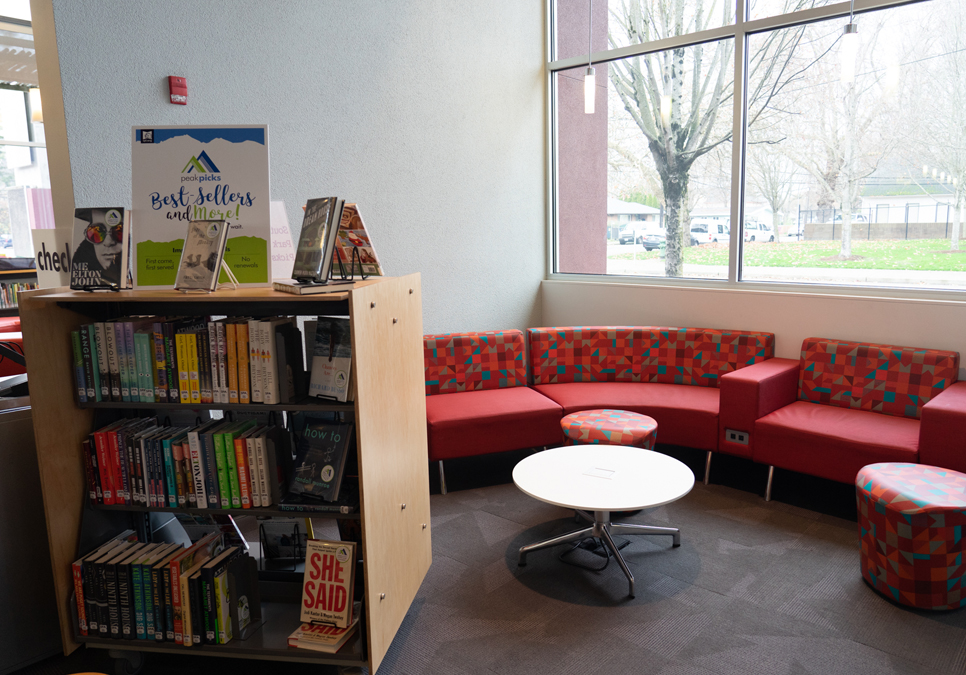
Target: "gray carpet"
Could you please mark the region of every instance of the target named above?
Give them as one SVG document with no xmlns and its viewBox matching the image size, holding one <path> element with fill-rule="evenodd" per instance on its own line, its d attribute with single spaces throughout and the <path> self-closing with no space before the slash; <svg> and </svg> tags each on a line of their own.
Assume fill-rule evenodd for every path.
<svg viewBox="0 0 966 675">
<path fill-rule="evenodd" d="M 718 485 L 698 485 L 681 501 L 633 516 L 626 521 L 681 527 L 682 546 L 672 549 L 670 537 L 632 537 L 623 554 L 636 578 L 636 598 L 627 598 L 627 581 L 614 561 L 602 572 L 585 571 L 557 560 L 565 546 L 529 554 L 527 567 L 516 566 L 519 546 L 574 528 L 569 512 L 531 499 L 511 484 L 431 496 L 434 558 L 432 567 L 379 673 L 652 673 L 660 675 L 758 673 L 818 674 L 963 673 L 966 669 L 966 611 L 938 613 L 914 611 L 894 605 L 871 590 L 860 578 L 856 523 L 776 502 L 765 503 L 760 496 Z M 579 559 L 592 563 L 602 561 L 591 553 L 577 552 Z"/>
<path fill-rule="evenodd" d="M 557 560 L 564 547 L 530 553 L 527 567 L 517 567 L 518 547 L 574 528 L 572 514 L 524 495 L 510 483 L 431 496 L 434 562 L 379 671 L 379 675 L 542 674 L 642 673 L 666 675 L 746 674 L 934 674 L 966 672 L 966 610 L 941 613 L 914 611 L 889 603 L 860 581 L 856 523 L 777 501 L 767 503 L 756 494 L 721 485 L 700 485 L 678 502 L 633 516 L 627 521 L 681 527 L 682 546 L 672 549 L 670 537 L 631 537 L 623 553 L 637 580 L 635 599 L 627 598 L 627 581 L 614 561 L 600 572 L 585 571 Z M 149 654 L 143 675 L 264 675 L 265 671 L 297 675 L 335 675 L 336 668 L 166 654 Z M 113 672 L 113 665 L 104 650 L 83 650 L 23 670 L 19 675 L 60 675 L 85 671 Z M 595 565 L 603 560 L 586 551 L 576 551 L 575 559 Z M 842 486 L 819 484 L 817 492 L 834 492 Z M 793 476 L 784 473 L 781 485 L 787 493 Z"/>
</svg>

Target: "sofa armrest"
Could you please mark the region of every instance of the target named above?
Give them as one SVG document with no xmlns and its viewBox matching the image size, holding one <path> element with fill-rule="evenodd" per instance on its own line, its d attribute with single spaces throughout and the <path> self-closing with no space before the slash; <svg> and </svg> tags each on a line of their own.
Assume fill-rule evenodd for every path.
<svg viewBox="0 0 966 675">
<path fill-rule="evenodd" d="M 921 414 L 919 442 L 919 463 L 936 466 L 966 473 L 966 382 L 956 382 L 950 386 L 923 406 Z"/>
<path fill-rule="evenodd" d="M 752 433 L 755 420 L 797 400 L 799 373 L 799 360 L 780 358 L 773 358 L 723 375 L 720 380 L 719 427 L 719 450 L 750 458 L 753 441 Z M 727 430 L 745 432 L 744 443 L 728 438 Z"/>
</svg>

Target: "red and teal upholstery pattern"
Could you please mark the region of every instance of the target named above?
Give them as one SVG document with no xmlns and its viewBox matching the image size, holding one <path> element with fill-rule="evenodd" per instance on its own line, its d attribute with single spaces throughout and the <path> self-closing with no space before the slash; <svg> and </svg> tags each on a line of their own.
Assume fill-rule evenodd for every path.
<svg viewBox="0 0 966 675">
<path fill-rule="evenodd" d="M 646 449 L 653 449 L 656 442 L 657 432 L 657 422 L 652 418 L 642 414 L 621 410 L 599 409 L 572 413 L 562 418 L 561 425 L 567 444 L 575 445 L 586 444 L 603 444 L 640 447 Z"/>
<path fill-rule="evenodd" d="M 908 463 L 878 463 L 863 467 L 856 476 L 859 536 L 861 541 L 861 565 L 863 578 L 879 592 L 896 602 L 916 608 L 941 610 L 958 608 L 966 605 L 963 581 L 966 570 L 964 558 L 966 522 L 966 474 L 933 466 Z"/>
<path fill-rule="evenodd" d="M 923 349 L 807 337 L 802 346 L 799 382 L 799 400 L 916 419 L 920 419 L 922 407 L 958 379 L 959 368 L 959 352 Z"/>
<path fill-rule="evenodd" d="M 643 382 L 717 387 L 721 376 L 737 369 L 774 357 L 774 334 L 768 333 L 688 328 L 610 326 L 584 327 L 528 328 L 533 385 L 584 382 Z"/>
<path fill-rule="evenodd" d="M 524 335 L 518 330 L 424 335 L 424 358 L 426 395 L 504 388 L 522 386 L 527 384 Z"/>
</svg>

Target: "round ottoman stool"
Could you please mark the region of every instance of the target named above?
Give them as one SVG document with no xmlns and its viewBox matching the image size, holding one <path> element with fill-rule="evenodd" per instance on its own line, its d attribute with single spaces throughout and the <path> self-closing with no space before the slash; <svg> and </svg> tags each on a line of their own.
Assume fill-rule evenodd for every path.
<svg viewBox="0 0 966 675">
<path fill-rule="evenodd" d="M 597 409 L 577 412 L 564 416 L 560 422 L 565 438 L 565 444 L 575 445 L 586 444 L 604 444 L 639 447 L 646 449 L 653 449 L 657 435 L 657 424 L 654 419 L 642 414 L 627 411 L 608 409 Z"/>
<path fill-rule="evenodd" d="M 966 474 L 933 466 L 907 463 L 876 463 L 864 467 L 857 473 L 856 484 L 862 576 L 874 589 L 898 603 L 917 608 L 938 610 L 953 609 L 966 605 L 966 593 L 963 589 L 963 577 L 966 572 L 963 555 L 966 530 Z"/>
</svg>

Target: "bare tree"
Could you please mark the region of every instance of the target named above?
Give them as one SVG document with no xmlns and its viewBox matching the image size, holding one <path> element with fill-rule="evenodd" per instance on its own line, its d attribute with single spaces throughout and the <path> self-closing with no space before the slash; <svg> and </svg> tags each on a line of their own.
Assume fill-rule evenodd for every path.
<svg viewBox="0 0 966 675">
<path fill-rule="evenodd" d="M 661 181 L 666 210 L 667 245 L 665 271 L 668 276 L 681 276 L 683 271 L 683 249 L 688 240 L 688 207 L 690 174 L 695 161 L 731 139 L 734 45 L 732 40 L 720 40 L 617 61 L 610 64 L 610 78 L 624 107 L 643 134 Z M 731 23 L 734 4 L 720 0 L 625 0 L 613 13 L 612 32 L 608 39 L 612 47 L 646 42 L 689 33 Z M 790 68 L 790 61 L 804 28 L 777 30 L 768 34 L 761 49 L 750 55 L 749 66 L 752 84 L 747 92 L 749 124 L 753 125 L 767 110 L 769 101 L 785 86 L 802 74 Z M 786 0 L 784 12 L 812 6 L 815 0 Z"/>
<path fill-rule="evenodd" d="M 772 222 L 776 242 L 780 242 L 780 232 L 781 214 L 793 191 L 796 166 L 773 144 L 749 150 L 746 165 L 746 181 L 767 203 L 772 212 Z"/>
</svg>

